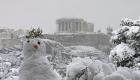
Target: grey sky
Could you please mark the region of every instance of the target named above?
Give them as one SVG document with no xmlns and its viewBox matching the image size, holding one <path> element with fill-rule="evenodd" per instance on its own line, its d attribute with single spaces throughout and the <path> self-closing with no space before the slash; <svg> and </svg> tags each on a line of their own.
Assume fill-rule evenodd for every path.
<svg viewBox="0 0 140 80">
<path fill-rule="evenodd" d="M 55 23 L 56 19 L 65 17 L 76 18 L 82 18 L 86 20 L 95 24 L 95 28 L 97 32 L 98 29 L 100 29 L 105 32 L 105 28 L 108 26 L 110 26 L 114 28 L 115 29 L 119 27 L 119 25 L 121 18 L 128 17 L 132 18 L 133 19 L 138 19 L 136 18 L 140 17 L 140 4 L 139 6 L 140 0 L 0 0 L 0 25 L 1 27 L 20 28 L 25 28 L 36 27 L 40 26 L 45 32 L 50 33 L 54 32 L 56 29 L 56 25 Z"/>
</svg>

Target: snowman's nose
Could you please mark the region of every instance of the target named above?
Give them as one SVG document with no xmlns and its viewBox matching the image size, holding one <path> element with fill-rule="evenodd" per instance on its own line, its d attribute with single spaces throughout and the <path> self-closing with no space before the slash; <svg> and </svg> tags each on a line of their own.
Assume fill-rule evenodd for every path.
<svg viewBox="0 0 140 80">
<path fill-rule="evenodd" d="M 33 47 L 36 49 L 38 49 L 38 45 L 34 44 L 33 43 Z"/>
</svg>

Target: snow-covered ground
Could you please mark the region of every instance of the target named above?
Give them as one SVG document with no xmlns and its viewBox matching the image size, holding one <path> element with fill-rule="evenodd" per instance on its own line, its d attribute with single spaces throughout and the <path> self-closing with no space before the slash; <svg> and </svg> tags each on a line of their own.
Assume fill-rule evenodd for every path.
<svg viewBox="0 0 140 80">
<path fill-rule="evenodd" d="M 13 48 L 4 48 L 0 50 L 0 79 L 5 80 L 17 80 L 18 78 L 18 71 L 20 67 L 20 65 L 22 62 L 23 58 L 22 54 L 22 50 L 21 49 Z M 71 64 L 71 60 L 74 60 L 71 58 L 80 57 L 89 57 L 93 59 L 99 59 L 103 60 L 104 58 L 104 53 L 101 51 L 93 47 L 83 46 L 71 46 L 67 47 L 64 47 L 65 52 L 64 50 L 63 53 L 69 56 L 70 56 L 71 59 L 59 60 L 61 58 L 57 58 L 60 56 L 56 56 L 56 59 L 52 62 L 51 62 L 54 67 L 57 63 L 57 66 L 53 68 L 60 67 L 59 68 L 59 69 L 57 68 L 56 71 L 60 73 L 59 74 L 63 77 L 67 76 L 66 75 L 66 67 L 70 62 Z M 58 47 L 57 49 L 59 50 Z M 46 57 L 47 58 L 50 56 Z"/>
<path fill-rule="evenodd" d="M 118 78 L 122 80 L 140 80 L 139 74 L 140 76 L 140 71 L 138 70 L 131 69 L 127 68 L 117 68 L 114 64 L 110 63 L 107 62 L 108 55 L 105 55 L 105 53 L 93 47 L 85 46 L 79 46 L 81 45 L 75 46 L 70 46 L 68 47 L 53 45 L 50 46 L 54 46 L 54 49 L 50 49 L 53 50 L 55 49 L 59 51 L 54 51 L 59 55 L 56 55 L 54 60 L 50 59 L 49 61 L 50 61 L 55 71 L 56 71 L 60 74 L 63 79 L 64 80 L 69 80 L 79 78 L 80 75 L 80 80 L 85 80 L 83 79 L 87 78 L 90 80 L 118 80 Z M 22 52 L 22 50 L 21 49 L 13 48 L 5 48 L 0 50 L 0 80 L 18 80 L 18 76 L 19 74 L 18 72 L 23 59 Z M 122 51 L 118 49 L 123 48 L 125 48 L 123 49 L 129 52 L 129 53 L 133 53 L 126 44 L 123 44 L 123 46 L 121 45 L 113 50 L 115 52 L 111 52 L 112 55 L 118 53 L 117 55 L 121 58 L 125 55 L 118 54 L 122 52 Z M 55 55 L 48 55 L 50 56 L 46 56 L 46 58 L 52 57 Z M 62 55 L 60 55 L 58 54 L 62 52 L 60 51 L 63 47 Z M 64 56 L 64 53 L 66 57 L 65 58 L 61 57 Z M 68 56 L 70 59 L 67 59 Z M 58 48 L 61 47 L 61 49 Z M 131 51 L 128 51 L 129 50 Z"/>
<path fill-rule="evenodd" d="M 22 53 L 20 49 L 18 50 L 19 49 L 8 48 L 6 49 L 4 49 L 0 50 L 0 79 L 3 80 L 18 80 L 18 73 L 19 67 L 21 63 L 22 59 L 23 61 L 23 56 L 21 55 Z"/>
<path fill-rule="evenodd" d="M 105 57 L 108 56 L 103 52 L 93 47 L 87 46 L 77 45 L 79 46 L 73 46 L 65 47 L 66 53 L 67 54 L 74 56 L 81 57 L 89 57 L 93 58 L 104 61 L 106 62 L 108 58 L 109 57 Z"/>
</svg>

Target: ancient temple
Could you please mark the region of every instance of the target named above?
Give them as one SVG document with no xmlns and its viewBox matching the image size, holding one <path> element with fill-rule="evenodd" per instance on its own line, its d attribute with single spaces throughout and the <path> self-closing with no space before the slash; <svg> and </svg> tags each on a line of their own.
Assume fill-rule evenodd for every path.
<svg viewBox="0 0 140 80">
<path fill-rule="evenodd" d="M 58 19 L 56 22 L 58 27 L 57 32 L 60 33 L 75 33 L 88 32 L 94 32 L 94 24 L 92 23 L 86 22 L 85 20 L 81 19 L 65 18 L 60 18 L 62 19 Z"/>
</svg>

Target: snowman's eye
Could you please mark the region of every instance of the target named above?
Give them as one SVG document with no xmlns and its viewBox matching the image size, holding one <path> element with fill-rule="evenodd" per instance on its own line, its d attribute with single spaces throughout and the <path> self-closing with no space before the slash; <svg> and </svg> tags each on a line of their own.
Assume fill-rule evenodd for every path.
<svg viewBox="0 0 140 80">
<path fill-rule="evenodd" d="M 40 45 L 40 44 L 39 40 L 37 43 Z"/>
<path fill-rule="evenodd" d="M 27 43 L 31 42 L 29 41 L 31 40 L 27 40 Z"/>
</svg>

